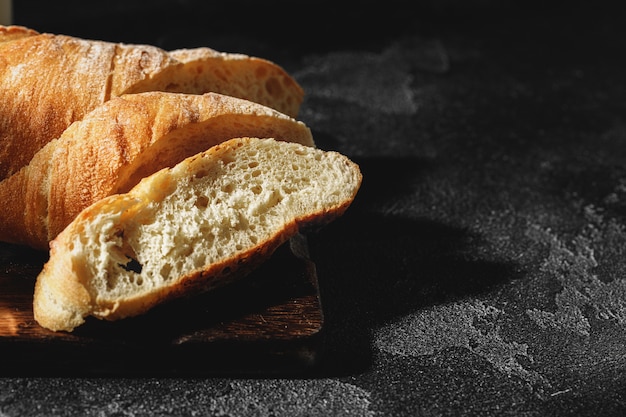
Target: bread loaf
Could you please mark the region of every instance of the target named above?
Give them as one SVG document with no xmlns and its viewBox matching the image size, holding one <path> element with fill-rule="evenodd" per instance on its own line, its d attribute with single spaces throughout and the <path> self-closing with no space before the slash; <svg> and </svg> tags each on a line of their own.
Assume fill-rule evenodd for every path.
<svg viewBox="0 0 626 417">
<path fill-rule="evenodd" d="M 342 215 L 352 202 L 361 184 L 361 174 L 358 166 L 339 153 L 271 139 L 241 138 L 230 140 L 183 161 L 173 168 L 162 170 L 144 179 L 127 193 L 111 196 L 98 201 L 83 211 L 51 243 L 50 259 L 37 279 L 34 297 L 34 315 L 39 324 L 49 329 L 70 331 L 82 324 L 87 316 L 115 320 L 140 314 L 165 301 L 217 287 L 245 274 L 269 257 L 278 246 L 307 226 L 319 227 Z"/>
<path fill-rule="evenodd" d="M 0 241 L 10 242 L 47 250 L 49 242 L 82 210 L 96 201 L 109 195 L 128 191 L 144 177 L 231 138 L 245 136 L 267 137 L 314 146 L 312 134 L 306 125 L 277 111 L 250 101 L 214 93 L 202 95 L 158 92 L 149 92 L 121 96 L 110 100 L 71 125 L 59 138 L 51 141 L 36 153 L 29 164 L 12 176 L 0 182 L 0 199 L 4 202 L 0 215 Z"/>
<path fill-rule="evenodd" d="M 216 92 L 258 102 L 296 118 L 303 96 L 303 91 L 296 81 L 279 66 L 269 61 L 239 54 L 220 53 L 207 48 L 195 50 L 182 50 L 170 53 L 155 46 L 125 44 L 82 39 L 65 35 L 44 34 L 19 26 L 0 26 L 0 101 L 2 108 L 0 115 L 0 179 L 8 177 L 28 163 L 35 153 L 49 141 L 58 137 L 73 122 L 82 119 L 86 114 L 111 98 L 125 94 L 150 91 L 162 91 L 198 94 Z"/>
</svg>

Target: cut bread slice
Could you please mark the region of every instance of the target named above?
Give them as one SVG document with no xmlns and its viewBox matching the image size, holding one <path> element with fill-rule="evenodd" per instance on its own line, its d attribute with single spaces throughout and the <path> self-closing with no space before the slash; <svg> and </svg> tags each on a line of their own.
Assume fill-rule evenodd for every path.
<svg viewBox="0 0 626 417">
<path fill-rule="evenodd" d="M 339 153 L 272 139 L 236 138 L 187 159 L 170 169 L 164 169 L 144 179 L 129 192 L 104 198 L 86 209 L 51 243 L 50 258 L 37 279 L 34 297 L 34 317 L 40 325 L 52 330 L 71 331 L 89 316 L 110 320 L 139 315 L 164 301 L 205 291 L 225 284 L 249 272 L 265 260 L 286 240 L 308 227 L 319 227 L 342 215 L 354 199 L 363 179 L 358 165 Z"/>
<path fill-rule="evenodd" d="M 217 92 L 254 101 L 275 109 L 291 117 L 297 118 L 305 92 L 295 79 L 280 66 L 264 58 L 235 53 L 221 52 L 205 46 L 191 49 L 179 49 L 167 52 L 169 56 L 180 63 L 179 68 L 168 69 L 163 75 L 147 80 L 128 89 L 125 93 L 133 93 L 147 91 L 163 91 L 192 93 Z"/>
</svg>

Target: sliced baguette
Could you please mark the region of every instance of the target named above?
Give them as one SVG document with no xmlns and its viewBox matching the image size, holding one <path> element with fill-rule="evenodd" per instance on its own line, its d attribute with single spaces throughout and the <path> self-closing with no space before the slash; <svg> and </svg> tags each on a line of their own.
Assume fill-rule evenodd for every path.
<svg viewBox="0 0 626 417">
<path fill-rule="evenodd" d="M 272 109 L 250 101 L 213 93 L 202 95 L 156 92 L 128 94 L 112 99 L 73 124 L 57 139 L 50 142 L 37 152 L 29 164 L 12 176 L 0 182 L 0 199 L 5 202 L 0 214 L 0 240 L 46 250 L 50 241 L 82 210 L 98 200 L 112 194 L 128 191 L 144 177 L 231 138 L 244 136 L 267 137 L 314 146 L 310 129 L 301 122 Z"/>
<path fill-rule="evenodd" d="M 269 257 L 278 246 L 307 226 L 319 227 L 342 215 L 354 199 L 362 180 L 358 166 L 341 154 L 272 139 L 241 138 L 230 140 L 185 160 L 171 169 L 164 169 L 144 179 L 128 193 L 107 197 L 86 208 L 51 244 L 50 258 L 37 279 L 34 296 L 34 316 L 40 325 L 52 330 L 71 331 L 89 316 L 112 320 L 138 315 L 167 300 L 215 288 L 247 273 Z"/>
<path fill-rule="evenodd" d="M 0 101 L 2 108 L 0 115 L 0 179 L 8 177 L 28 163 L 35 153 L 49 141 L 58 137 L 73 122 L 82 119 L 86 114 L 111 98 L 125 94 L 150 91 L 163 91 L 196 94 L 215 92 L 246 99 L 274 108 L 292 117 L 296 117 L 303 98 L 303 90 L 283 68 L 267 60 L 238 54 L 221 53 L 205 48 L 170 53 L 155 46 L 106 42 L 45 33 L 41 34 L 27 28 L 16 26 L 0 26 Z"/>
</svg>

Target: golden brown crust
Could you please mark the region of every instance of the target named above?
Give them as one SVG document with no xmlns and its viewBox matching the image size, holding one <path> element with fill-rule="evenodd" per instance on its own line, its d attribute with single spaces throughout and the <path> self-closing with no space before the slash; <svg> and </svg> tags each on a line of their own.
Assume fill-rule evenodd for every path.
<svg viewBox="0 0 626 417">
<path fill-rule="evenodd" d="M 70 123 L 83 117 L 86 111 L 93 109 L 106 98 L 105 89 L 108 75 L 107 60 L 110 62 L 113 51 L 102 49 L 102 53 L 90 55 L 94 63 L 80 72 L 76 67 L 82 65 L 79 57 L 89 55 L 88 43 L 73 42 L 66 43 L 59 37 L 42 34 L 19 38 L 13 41 L 0 43 L 0 99 L 5 111 L 1 114 L 2 119 L 0 135 L 0 179 L 15 172 L 29 161 L 33 154 L 48 141 L 60 135 Z"/>
<path fill-rule="evenodd" d="M 148 91 L 168 91 L 201 94 L 211 91 L 256 101 L 295 117 L 302 100 L 302 89 L 282 68 L 270 62 L 240 55 L 204 52 L 171 54 L 159 48 L 148 45 L 131 45 L 83 39 L 61 35 L 41 34 L 22 27 L 0 27 L 0 102 L 4 105 L 0 119 L 0 179 L 6 178 L 28 163 L 34 154 L 49 141 L 60 136 L 71 123 L 82 119 L 86 114 L 111 98 L 124 94 Z M 176 59 L 176 54 L 184 58 L 184 62 Z"/>
<path fill-rule="evenodd" d="M 25 37 L 37 35 L 40 34 L 36 31 L 22 26 L 13 25 L 7 26 L 0 25 L 0 42 L 5 42 L 14 40 Z"/>
<path fill-rule="evenodd" d="M 84 322 L 84 317 L 90 312 L 91 298 L 85 287 L 75 279 L 71 257 L 60 257 L 58 262 L 45 264 L 40 276 L 52 277 L 48 279 L 38 279 L 35 285 L 33 305 L 33 313 L 36 321 L 55 331 L 77 326 Z M 56 256 L 64 242 L 60 241 L 51 245 L 51 256 Z M 64 308 L 65 304 L 72 305 L 71 309 Z"/>
<path fill-rule="evenodd" d="M 151 92 L 121 96 L 109 101 L 69 127 L 60 138 L 50 142 L 35 155 L 30 163 L 16 174 L 0 183 L 0 199 L 6 202 L 0 214 L 0 240 L 27 245 L 40 249 L 47 249 L 49 240 L 53 238 L 83 209 L 105 196 L 127 191 L 144 177 L 164 167 L 171 166 L 222 141 L 241 136 L 273 137 L 282 140 L 314 146 L 311 132 L 303 123 L 267 107 L 245 100 L 213 93 L 202 95 Z"/>
</svg>

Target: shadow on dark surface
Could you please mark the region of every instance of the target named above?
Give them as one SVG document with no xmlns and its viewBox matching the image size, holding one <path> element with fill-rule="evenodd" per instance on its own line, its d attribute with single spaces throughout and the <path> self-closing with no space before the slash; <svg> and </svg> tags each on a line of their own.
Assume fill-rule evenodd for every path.
<svg viewBox="0 0 626 417">
<path fill-rule="evenodd" d="M 428 219 L 374 211 L 369 209 L 400 195 L 429 168 L 414 158 L 374 158 L 358 161 L 364 176 L 363 186 L 353 205 L 343 217 L 311 238 L 312 256 L 316 261 L 325 316 L 326 368 L 332 372 L 357 373 L 366 370 L 372 363 L 371 338 L 374 330 L 385 323 L 430 306 L 485 294 L 516 278 L 517 265 L 485 259 L 480 253 L 481 237 L 467 230 Z"/>
<path fill-rule="evenodd" d="M 236 344 L 210 345 L 218 349 L 208 350 L 205 344 L 190 344 L 178 368 L 171 374 L 184 375 L 219 373 L 243 377 L 251 372 L 231 372 L 232 368 L 205 371 L 195 360 L 212 355 L 211 363 L 233 360 L 251 370 L 260 361 L 266 361 L 266 372 L 260 371 L 254 375 L 277 375 L 276 366 L 293 376 L 295 367 L 300 365 L 301 375 L 325 377 L 365 372 L 373 364 L 372 334 L 381 325 L 422 308 L 486 293 L 515 278 L 515 266 L 486 259 L 478 251 L 482 238 L 467 230 L 423 217 L 397 214 L 383 209 L 388 203 L 413 193 L 426 176 L 438 168 L 432 161 L 413 158 L 370 158 L 354 160 L 361 166 L 364 177 L 363 185 L 353 205 L 344 216 L 308 237 L 311 255 L 319 278 L 324 321 L 321 333 L 300 339 L 273 346 L 262 341 L 256 345 L 272 354 L 253 358 L 244 340 L 239 351 Z M 163 375 L 162 369 L 142 369 L 140 365 L 149 363 L 162 352 L 155 348 L 183 334 L 194 334 L 190 317 L 206 317 L 225 322 L 249 314 L 256 320 L 255 312 L 264 310 L 269 305 L 286 304 L 289 298 L 309 295 L 311 289 L 292 277 L 280 275 L 286 270 L 301 274 L 299 261 L 281 256 L 277 265 L 271 261 L 260 268 L 259 273 L 269 269 L 268 277 L 251 286 L 245 281 L 197 298 L 191 305 L 184 301 L 157 309 L 148 317 L 141 317 L 118 324 L 92 322 L 91 327 L 77 330 L 76 356 L 67 358 L 68 367 L 63 373 L 83 372 L 69 366 L 81 360 L 93 363 L 94 354 L 102 355 L 95 374 L 110 375 L 121 372 L 129 375 L 134 368 L 140 368 L 138 374 Z M 41 258 L 32 259 L 33 253 L 26 251 L 23 255 L 11 248 L 19 257 L 4 256 L 4 265 L 10 273 L 11 261 L 21 268 L 31 264 L 23 274 L 30 277 L 29 285 L 43 262 L 44 254 L 38 253 Z M 66 357 L 65 346 L 33 346 L 32 353 L 18 344 L 4 347 L 6 352 L 14 348 L 24 360 L 30 354 L 40 359 Z M 120 371 L 120 363 L 110 352 L 131 352 L 122 359 L 128 363 Z M 274 348 L 294 357 L 270 362 L 276 358 Z M 256 334 L 253 319 L 244 333 Z M 223 326 L 221 322 L 211 322 L 210 328 Z M 83 349 L 86 339 L 90 342 L 91 350 Z M 158 359 L 165 365 L 166 357 Z"/>
</svg>

